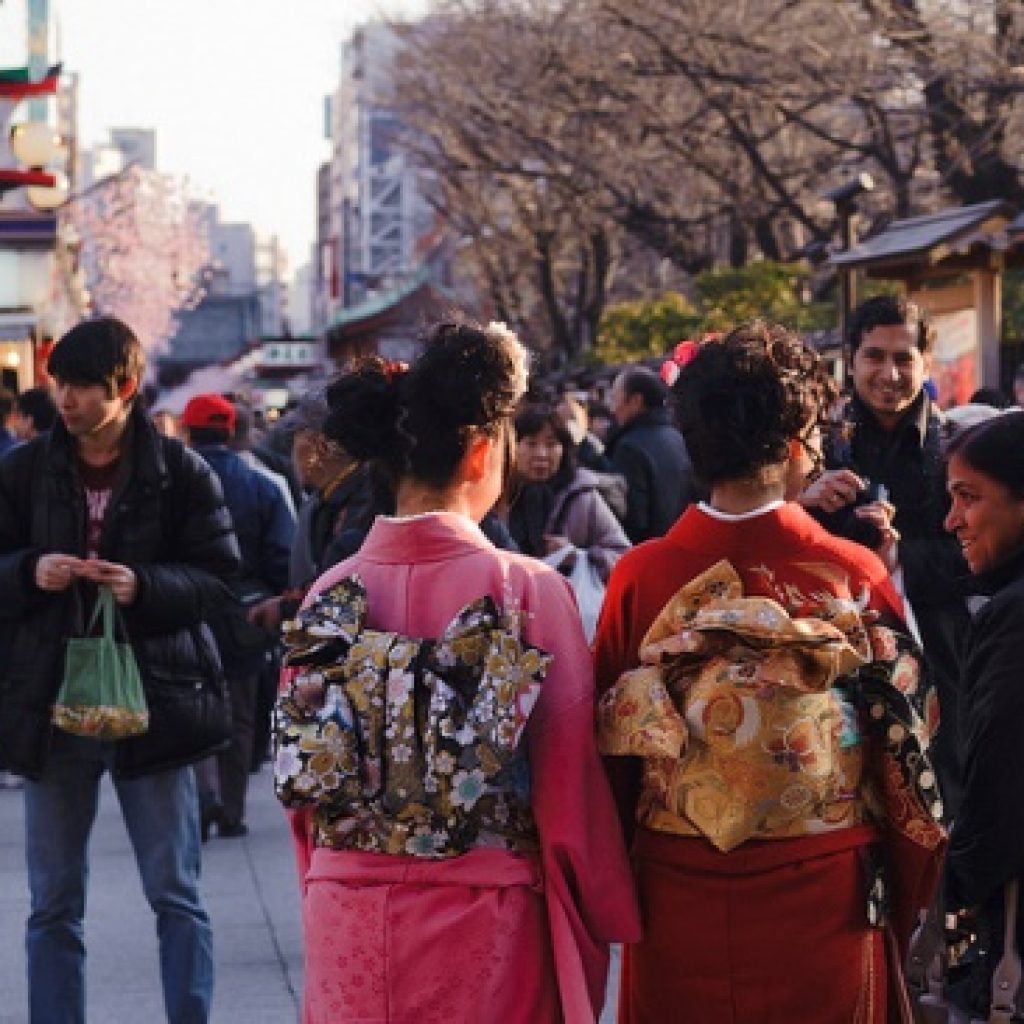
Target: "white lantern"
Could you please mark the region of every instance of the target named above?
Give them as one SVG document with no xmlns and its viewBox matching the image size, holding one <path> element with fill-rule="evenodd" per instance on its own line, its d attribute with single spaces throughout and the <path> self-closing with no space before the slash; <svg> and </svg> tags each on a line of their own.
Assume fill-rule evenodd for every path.
<svg viewBox="0 0 1024 1024">
<path fill-rule="evenodd" d="M 69 192 L 69 185 L 67 177 L 62 171 L 54 171 L 55 185 L 51 187 L 45 186 L 31 186 L 27 188 L 25 194 L 30 205 L 35 209 L 42 212 L 52 211 L 63 204 L 67 200 Z"/>
<path fill-rule="evenodd" d="M 30 168 L 41 168 L 57 157 L 61 150 L 61 139 L 52 127 L 42 122 L 28 122 L 12 126 L 10 133 L 10 148 L 17 161 Z"/>
</svg>

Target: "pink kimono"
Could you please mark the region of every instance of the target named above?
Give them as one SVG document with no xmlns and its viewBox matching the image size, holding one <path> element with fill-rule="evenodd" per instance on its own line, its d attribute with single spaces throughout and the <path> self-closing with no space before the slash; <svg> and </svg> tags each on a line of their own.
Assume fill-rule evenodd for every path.
<svg viewBox="0 0 1024 1024">
<path fill-rule="evenodd" d="M 308 811 L 290 812 L 302 882 L 306 964 L 304 1022 L 418 1024 L 593 1022 L 601 1011 L 608 964 L 608 943 L 637 941 L 640 922 L 616 813 L 594 741 L 594 672 L 567 581 L 541 563 L 495 549 L 472 521 L 455 513 L 436 513 L 408 519 L 378 518 L 360 553 L 323 575 L 306 601 L 355 573 L 363 581 L 368 598 L 367 627 L 422 638 L 439 638 L 459 609 L 487 594 L 503 609 L 519 606 L 524 640 L 554 656 L 524 734 L 531 778 L 530 803 L 540 841 L 539 853 L 524 855 L 482 845 L 443 860 L 313 845 Z"/>
</svg>

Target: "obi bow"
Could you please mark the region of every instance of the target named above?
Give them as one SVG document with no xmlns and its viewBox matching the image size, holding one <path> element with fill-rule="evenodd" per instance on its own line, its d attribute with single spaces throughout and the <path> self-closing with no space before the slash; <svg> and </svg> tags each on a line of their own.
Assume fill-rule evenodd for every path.
<svg viewBox="0 0 1024 1024">
<path fill-rule="evenodd" d="M 426 816 L 460 824 L 484 794 L 525 788 L 525 772 L 516 752 L 551 659 L 548 654 L 526 643 L 506 625 L 493 600 L 487 595 L 461 608 L 437 641 L 366 628 L 367 597 L 362 580 L 351 575 L 324 591 L 285 628 L 286 665 L 297 670 L 275 711 L 276 785 L 279 797 L 289 806 L 327 802 L 337 814 L 356 815 L 370 808 L 391 818 Z"/>
</svg>

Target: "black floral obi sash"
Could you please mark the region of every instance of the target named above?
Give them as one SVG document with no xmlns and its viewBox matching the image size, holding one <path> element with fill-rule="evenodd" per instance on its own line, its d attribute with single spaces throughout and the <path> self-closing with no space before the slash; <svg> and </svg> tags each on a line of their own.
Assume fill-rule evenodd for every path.
<svg viewBox="0 0 1024 1024">
<path fill-rule="evenodd" d="M 504 619 L 489 596 L 463 607 L 438 641 L 418 639 L 365 628 L 367 597 L 362 580 L 350 575 L 324 592 L 285 626 L 286 666 L 298 669 L 275 708 L 275 790 L 286 807 L 313 806 L 317 846 L 436 858 L 451 857 L 481 845 L 521 851 L 537 849 L 536 830 L 529 802 L 529 766 L 520 741 L 552 657 L 520 640 L 517 629 Z"/>
</svg>

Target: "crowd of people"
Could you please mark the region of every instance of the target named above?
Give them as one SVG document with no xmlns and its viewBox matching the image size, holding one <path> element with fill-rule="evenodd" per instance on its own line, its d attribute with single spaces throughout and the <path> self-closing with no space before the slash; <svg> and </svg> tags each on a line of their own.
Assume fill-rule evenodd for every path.
<svg viewBox="0 0 1024 1024">
<path fill-rule="evenodd" d="M 0 399 L 0 765 L 24 786 L 30 914 L 25 934 L 32 1022 L 85 1021 L 84 921 L 89 841 L 102 773 L 110 772 L 158 930 L 165 1009 L 172 1024 L 208 1021 L 214 985 L 211 929 L 199 882 L 202 842 L 246 835 L 245 799 L 252 772 L 268 757 L 294 839 L 305 945 L 304 1021 L 595 1021 L 603 1010 L 611 945 L 622 944 L 619 1022 L 911 1021 L 916 990 L 905 982 L 928 922 L 951 921 L 940 996 L 968 1017 L 1017 1008 L 1012 966 L 1023 932 L 1018 879 L 1024 869 L 1024 691 L 1018 686 L 1024 551 L 1024 414 L 982 393 L 966 413 L 941 410 L 926 388 L 935 330 L 916 305 L 887 295 L 861 304 L 850 322 L 847 393 L 795 333 L 758 321 L 677 352 L 671 374 L 627 365 L 600 394 L 556 393 L 529 378 L 527 353 L 506 327 L 453 320 L 432 325 L 412 366 L 370 356 L 302 399 L 265 433 L 237 395 L 196 394 L 179 414 L 143 408 L 144 350 L 128 326 L 111 318 L 82 322 L 58 341 L 47 364 L 53 385 Z M 78 637 L 101 588 L 109 587 L 144 686 L 150 727 L 132 738 L 73 735 L 53 725 L 53 708 L 66 671 L 60 639 Z"/>
</svg>

